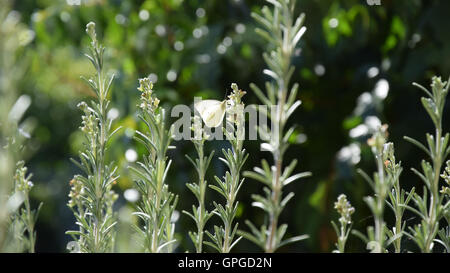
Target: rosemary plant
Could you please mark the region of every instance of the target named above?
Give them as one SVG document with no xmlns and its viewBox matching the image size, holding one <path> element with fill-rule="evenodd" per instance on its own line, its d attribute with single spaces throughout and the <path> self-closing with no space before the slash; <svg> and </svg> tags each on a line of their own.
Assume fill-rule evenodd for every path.
<svg viewBox="0 0 450 273">
<path fill-rule="evenodd" d="M 105 49 L 97 39 L 94 22 L 89 22 L 86 27 L 86 31 L 91 40 L 90 49 L 91 55 L 86 54 L 96 70 L 96 76 L 89 79 L 83 78 L 92 89 L 97 97 L 92 100 L 90 106 L 85 102 L 81 102 L 78 106 L 83 112 L 81 130 L 85 137 L 84 150 L 79 152 L 80 162 L 72 160 L 84 173 L 84 175 L 75 175 L 70 183 L 72 187 L 69 195 L 70 199 L 68 205 L 72 210 L 75 216 L 79 230 L 65 232 L 74 238 L 76 245 L 71 243 L 75 251 L 88 252 L 111 252 L 114 247 L 114 227 L 116 223 L 112 207 L 117 197 L 112 188 L 118 177 L 116 173 L 117 168 L 114 163 L 106 164 L 106 153 L 108 141 L 121 128 L 111 131 L 112 121 L 107 115 L 109 103 L 108 95 L 114 76 L 107 79 L 104 70 L 103 54 Z"/>
<path fill-rule="evenodd" d="M 369 146 L 371 146 L 376 162 L 377 170 L 372 179 L 362 170 L 358 168 L 358 171 L 370 185 L 374 191 L 374 196 L 368 196 L 363 199 L 369 207 L 374 217 L 375 226 L 368 227 L 366 236 L 354 230 L 354 234 L 358 236 L 367 243 L 367 248 L 371 250 L 371 252 L 378 253 L 382 253 L 386 252 L 387 241 L 386 238 L 386 224 L 384 220 L 384 213 L 385 203 L 389 193 L 391 191 L 393 183 L 392 178 L 386 175 L 385 164 L 383 160 L 386 156 L 384 154 L 388 135 L 387 128 L 386 124 L 381 126 L 368 141 Z"/>
<path fill-rule="evenodd" d="M 402 172 L 401 162 L 397 163 L 394 153 L 394 143 L 385 143 L 383 153 L 383 158 L 386 174 L 389 180 L 392 184 L 392 189 L 388 192 L 389 198 L 387 204 L 394 214 L 395 218 L 395 226 L 388 230 L 387 233 L 390 242 L 394 244 L 394 249 L 396 253 L 402 252 L 401 240 L 405 229 L 406 223 L 403 219 L 403 217 L 406 207 L 410 202 L 415 191 L 414 187 L 407 193 L 400 185 L 400 176 Z"/>
<path fill-rule="evenodd" d="M 27 176 L 27 169 L 22 160 L 28 135 L 21 120 L 31 101 L 27 95 L 18 96 L 17 86 L 25 70 L 25 62 L 18 58 L 23 51 L 26 44 L 32 40 L 23 39 L 29 36 L 28 30 L 20 23 L 18 15 L 11 9 L 11 1 L 5 1 L 0 8 L 0 65 L 0 173 L 0 252 L 21 252 L 25 251 L 33 253 L 35 249 L 36 233 L 34 227 L 41 205 L 36 210 L 32 210 L 30 202 L 29 193 L 34 183 L 30 182 L 31 174 Z"/>
<path fill-rule="evenodd" d="M 390 142 L 386 143 L 388 134 L 387 131 L 387 125 L 383 125 L 379 129 L 368 141 L 375 156 L 377 167 L 377 173 L 374 174 L 374 179 L 369 178 L 369 176 L 361 170 L 357 171 L 369 182 L 375 193 L 375 197 L 369 196 L 364 199 L 374 216 L 375 228 L 371 227 L 368 228 L 368 238 L 356 231 L 353 232 L 367 243 L 367 247 L 373 252 L 386 252 L 389 245 L 394 244 L 394 249 L 396 253 L 402 252 L 401 243 L 401 239 L 404 233 L 406 224 L 403 220 L 403 215 L 408 204 L 412 198 L 414 193 L 414 188 L 408 193 L 401 188 L 399 179 L 402 171 L 401 162 L 397 163 L 394 154 L 394 144 Z M 395 225 L 392 229 L 388 229 L 384 220 L 384 213 L 386 203 L 393 212 L 395 217 Z"/>
<path fill-rule="evenodd" d="M 449 133 L 444 134 L 442 125 L 444 106 L 450 85 L 449 81 L 443 82 L 440 77 L 432 77 L 431 92 L 421 85 L 414 83 L 414 85 L 424 91 L 428 98 L 423 97 L 421 101 L 428 114 L 432 120 L 435 127 L 435 135 L 427 134 L 426 137 L 428 147 L 426 147 L 418 141 L 405 136 L 405 139 L 418 147 L 426 153 L 431 158 L 431 163 L 424 160 L 421 162 L 422 172 L 412 168 L 413 172 L 418 175 L 425 185 L 424 188 L 423 197 L 416 193 L 413 194 L 413 200 L 417 208 L 407 206 L 421 218 L 421 223 L 410 229 L 411 234 L 409 235 L 417 244 L 422 252 L 432 252 L 434 246 L 435 238 L 439 230 L 439 221 L 448 213 L 450 202 L 444 203 L 445 193 L 439 191 L 441 171 L 446 159 L 450 155 L 449 137 Z M 447 229 L 447 239 L 448 237 L 448 227 Z"/>
<path fill-rule="evenodd" d="M 10 12 L 10 2 L 6 1 L 0 8 L 0 42 L 0 101 L 0 160 L 1 164 L 0 171 L 0 251 L 4 251 L 8 235 L 8 231 L 10 211 L 7 208 L 8 199 L 14 187 L 14 182 L 13 178 L 14 174 L 16 160 L 14 151 L 11 146 L 12 140 L 16 134 L 17 127 L 11 126 L 10 113 L 18 97 L 17 86 L 19 79 L 17 73 L 10 68 L 16 65 L 18 51 L 16 45 L 19 44 L 19 37 L 20 27 L 17 21 L 8 16 Z"/>
<path fill-rule="evenodd" d="M 206 172 L 215 152 L 213 151 L 207 156 L 205 156 L 204 149 L 204 142 L 208 139 L 208 135 L 203 131 L 201 119 L 198 115 L 195 115 L 193 119 L 194 120 L 192 129 L 194 132 L 194 138 L 190 141 L 192 141 L 196 150 L 198 158 L 194 160 L 186 154 L 187 159 L 192 163 L 197 172 L 198 178 L 198 183 L 187 183 L 186 185 L 192 192 L 195 196 L 198 202 L 198 206 L 193 205 L 192 209 L 192 213 L 186 211 L 182 211 L 192 218 L 196 222 L 197 231 L 194 232 L 190 231 L 189 235 L 195 247 L 197 253 L 202 253 L 203 249 L 204 235 L 204 230 L 206 223 L 214 213 L 207 211 L 205 204 L 205 197 L 207 186 L 207 181 L 205 178 Z"/>
<path fill-rule="evenodd" d="M 27 167 L 25 167 L 24 161 L 19 161 L 17 164 L 16 173 L 14 177 L 15 183 L 15 194 L 20 194 L 23 200 L 23 207 L 20 211 L 16 211 L 15 217 L 17 217 L 16 221 L 21 221 L 21 226 L 25 227 L 23 231 L 19 232 L 19 239 L 27 249 L 28 253 L 35 253 L 35 247 L 36 239 L 35 224 L 42 205 L 42 202 L 36 210 L 32 210 L 29 195 L 30 191 L 33 187 L 33 183 L 31 180 L 32 174 L 27 174 Z"/>
<path fill-rule="evenodd" d="M 283 188 L 291 182 L 304 177 L 311 176 L 310 172 L 300 173 L 290 176 L 298 161 L 294 160 L 285 168 L 282 160 L 289 145 L 288 140 L 294 131 L 293 127 L 285 131 L 286 124 L 291 115 L 301 103 L 297 98 L 298 83 L 290 86 L 291 78 L 295 69 L 291 64 L 295 48 L 307 28 L 303 26 L 304 14 L 301 14 L 298 18 L 294 18 L 295 0 L 266 0 L 274 6 L 272 10 L 265 5 L 262 9 L 262 15 L 255 13 L 251 14 L 265 29 L 256 29 L 257 33 L 267 40 L 272 49 L 263 55 L 265 61 L 269 68 L 263 72 L 274 80 L 266 83 L 267 96 L 253 83 L 251 87 L 260 100 L 271 109 L 275 108 L 270 113 L 266 113 L 271 120 L 271 128 L 259 128 L 261 136 L 269 142 L 261 144 L 261 149 L 272 153 L 273 161 L 273 167 L 266 160 L 262 160 L 262 168 L 254 168 L 254 172 L 244 172 L 246 176 L 261 182 L 265 185 L 265 196 L 253 195 L 254 205 L 263 209 L 268 215 L 268 223 L 263 225 L 260 230 L 248 221 L 246 222 L 253 233 L 242 233 L 244 237 L 254 242 L 267 252 L 273 252 L 281 246 L 307 238 L 307 236 L 298 236 L 282 241 L 288 225 L 279 225 L 278 220 L 283 209 L 289 200 L 295 195 L 291 192 L 283 198 Z"/>
<path fill-rule="evenodd" d="M 335 253 L 345 253 L 345 246 L 350 232 L 352 228 L 352 221 L 351 216 L 354 212 L 356 210 L 352 207 L 345 194 L 341 194 L 338 198 L 334 205 L 335 209 L 337 210 L 341 217 L 339 218 L 340 228 L 336 225 L 334 221 L 331 221 L 333 227 L 337 235 L 337 242 L 336 244 L 337 250 L 333 251 Z"/>
<path fill-rule="evenodd" d="M 165 112 L 163 108 L 159 106 L 159 99 L 153 95 L 153 84 L 147 77 L 139 80 L 140 85 L 138 89 L 141 93 L 140 113 L 139 117 L 145 124 L 147 128 L 147 132 L 142 132 L 136 131 L 139 137 L 135 138 L 146 147 L 148 154 L 142 162 L 138 162 L 138 167 L 129 167 L 136 176 L 135 184 L 142 197 L 138 210 L 135 214 L 141 218 L 144 224 L 142 228 L 136 226 L 138 233 L 142 235 L 144 243 L 144 251 L 153 253 L 164 252 L 172 252 L 173 245 L 176 241 L 174 237 L 175 225 L 171 221 L 177 203 L 178 197 L 169 191 L 168 185 L 166 181 L 167 174 L 171 164 L 166 155 L 168 149 L 171 148 L 170 143 L 172 139 L 172 127 L 168 130 L 166 129 Z"/>
<path fill-rule="evenodd" d="M 245 136 L 245 128 L 244 105 L 241 100 L 243 96 L 246 92 L 239 89 L 237 84 L 233 83 L 231 87 L 233 91 L 228 97 L 227 103 L 229 106 L 227 110 L 227 128 L 225 131 L 226 136 L 230 143 L 232 148 L 227 150 L 223 149 L 222 151 L 225 158 L 220 158 L 229 168 L 222 180 L 216 176 L 215 179 L 218 186 L 214 185 L 209 185 L 226 199 L 225 206 L 214 201 L 215 210 L 213 212 L 221 218 L 223 226 L 214 226 L 214 235 L 206 231 L 212 242 L 204 242 L 213 247 L 218 251 L 222 253 L 229 253 L 233 247 L 237 244 L 242 237 L 234 239 L 238 228 L 238 224 L 232 224 L 235 218 L 238 205 L 236 198 L 245 178 L 241 178 L 240 172 L 248 157 L 243 147 L 243 143 Z"/>
</svg>

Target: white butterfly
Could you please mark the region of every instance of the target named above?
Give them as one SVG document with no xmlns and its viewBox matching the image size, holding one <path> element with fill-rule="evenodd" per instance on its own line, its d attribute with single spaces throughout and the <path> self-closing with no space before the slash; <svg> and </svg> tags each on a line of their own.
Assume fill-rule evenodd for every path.
<svg viewBox="0 0 450 273">
<path fill-rule="evenodd" d="M 195 109 L 197 110 L 205 124 L 210 128 L 217 127 L 222 123 L 226 110 L 226 100 L 222 101 L 214 100 L 203 100 L 194 104 Z"/>
</svg>

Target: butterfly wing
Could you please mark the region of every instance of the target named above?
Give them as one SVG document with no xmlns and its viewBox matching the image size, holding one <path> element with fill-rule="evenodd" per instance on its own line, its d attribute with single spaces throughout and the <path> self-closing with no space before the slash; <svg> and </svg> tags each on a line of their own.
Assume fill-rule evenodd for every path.
<svg viewBox="0 0 450 273">
<path fill-rule="evenodd" d="M 221 124 L 225 114 L 226 105 L 226 101 L 208 100 L 202 100 L 194 105 L 195 108 L 199 113 L 206 126 L 211 127 L 216 127 L 220 125 Z"/>
<path fill-rule="evenodd" d="M 213 106 L 218 105 L 222 102 L 221 101 L 215 100 L 202 100 L 194 104 L 195 111 L 196 109 L 201 116 L 205 111 L 206 109 Z"/>
<path fill-rule="evenodd" d="M 203 119 L 204 121 L 207 126 L 213 128 L 213 127 L 217 127 L 222 123 L 225 113 L 226 106 L 224 101 L 223 103 L 219 104 L 207 109 L 205 112 L 204 118 Z"/>
</svg>

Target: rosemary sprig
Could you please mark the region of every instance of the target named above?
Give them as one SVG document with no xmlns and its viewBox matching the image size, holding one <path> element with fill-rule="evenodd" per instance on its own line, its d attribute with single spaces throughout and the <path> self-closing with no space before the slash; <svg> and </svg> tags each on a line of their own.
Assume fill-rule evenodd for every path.
<svg viewBox="0 0 450 273">
<path fill-rule="evenodd" d="M 334 205 L 335 209 L 337 210 L 341 217 L 339 219 L 340 226 L 338 227 L 334 221 L 330 221 L 337 235 L 337 241 L 336 245 L 337 249 L 332 252 L 337 253 L 345 253 L 345 246 L 349 235 L 352 228 L 352 221 L 351 216 L 356 210 L 352 207 L 345 194 L 341 194 L 338 198 Z"/>
<path fill-rule="evenodd" d="M 67 247 L 73 247 L 72 251 L 91 252 L 111 252 L 114 247 L 114 227 L 116 223 L 113 213 L 112 206 L 118 196 L 111 190 L 118 177 L 116 173 L 117 167 L 112 163 L 106 164 L 106 151 L 108 140 L 121 128 L 111 131 L 112 121 L 107 115 L 109 104 L 108 96 L 114 76 L 107 78 L 104 72 L 103 56 L 105 48 L 99 43 L 95 30 L 95 24 L 91 22 L 86 25 L 86 31 L 91 40 L 90 54 L 85 54 L 96 70 L 96 76 L 89 79 L 83 78 L 95 93 L 96 97 L 90 102 L 90 106 L 84 101 L 77 105 L 83 111 L 81 132 L 85 135 L 84 150 L 79 152 L 80 162 L 72 160 L 84 173 L 84 175 L 75 175 L 71 182 L 72 188 L 68 205 L 73 211 L 79 227 L 79 231 L 67 231 L 66 233 L 72 236 L 76 242 L 76 247 L 73 242 Z"/>
<path fill-rule="evenodd" d="M 172 138 L 172 127 L 168 130 L 166 127 L 165 112 L 163 108 L 159 106 L 159 99 L 154 96 L 153 91 L 153 85 L 149 78 L 144 78 L 139 80 L 140 85 L 138 89 L 141 93 L 140 113 L 139 117 L 143 121 L 147 128 L 147 132 L 142 132 L 136 131 L 139 136 L 135 138 L 145 146 L 148 153 L 142 162 L 138 162 L 138 167 L 129 167 L 136 177 L 135 184 L 142 197 L 138 210 L 140 210 L 134 214 L 140 217 L 144 223 L 142 227 L 137 226 L 136 229 L 142 236 L 144 240 L 143 251 L 152 253 L 165 252 L 173 252 L 173 246 L 176 241 L 174 237 L 175 226 L 171 220 L 179 197 L 169 191 L 169 187 L 166 181 L 168 171 L 170 167 L 171 163 L 166 154 L 168 149 L 172 148 L 170 145 Z"/>
<path fill-rule="evenodd" d="M 253 234 L 242 232 L 241 234 L 261 247 L 266 252 L 273 252 L 280 247 L 286 244 L 306 239 L 307 235 L 298 236 L 283 240 L 287 228 L 287 224 L 279 225 L 279 217 L 287 203 L 294 195 L 292 191 L 283 198 L 283 187 L 294 181 L 311 175 L 310 171 L 291 175 L 298 161 L 294 160 L 285 168 L 283 162 L 284 155 L 289 145 L 288 139 L 294 133 L 294 128 L 285 131 L 286 124 L 289 118 L 301 103 L 297 98 L 298 84 L 290 85 L 291 78 L 295 69 L 291 64 L 294 51 L 300 39 L 306 30 L 303 24 L 305 14 L 301 14 L 298 18 L 294 18 L 295 0 L 268 0 L 267 2 L 273 5 L 272 11 L 265 5 L 262 9 L 262 15 L 255 13 L 251 14 L 265 29 L 257 28 L 256 32 L 266 39 L 269 44 L 273 49 L 269 52 L 264 53 L 263 57 L 269 69 L 264 69 L 264 73 L 274 81 L 266 83 L 267 96 L 256 85 L 252 84 L 251 88 L 264 104 L 272 110 L 265 113 L 271 118 L 272 128 L 258 128 L 262 137 L 268 142 L 261 144 L 261 149 L 270 152 L 273 158 L 272 167 L 266 160 L 262 160 L 262 168 L 254 168 L 254 172 L 244 172 L 245 176 L 261 182 L 265 185 L 264 190 L 266 196 L 253 195 L 254 205 L 263 209 L 268 215 L 268 223 L 258 229 L 248 221 L 246 222 Z"/>
<path fill-rule="evenodd" d="M 244 178 L 241 179 L 241 170 L 247 159 L 248 155 L 243 147 L 243 143 L 245 136 L 245 129 L 244 106 L 241 100 L 243 96 L 246 92 L 239 89 L 237 85 L 233 83 L 231 87 L 233 91 L 227 102 L 229 106 L 227 110 L 227 127 L 225 131 L 226 136 L 231 145 L 231 149 L 222 150 L 224 157 L 219 159 L 226 164 L 229 169 L 223 178 L 215 177 L 217 184 L 209 186 L 224 197 L 227 202 L 223 205 L 213 201 L 215 208 L 214 213 L 221 218 L 223 225 L 214 227 L 214 234 L 206 231 L 212 242 L 204 242 L 213 247 L 218 251 L 222 253 L 229 253 L 234 246 L 239 242 L 242 236 L 234 239 L 238 228 L 238 224 L 234 224 L 234 220 L 236 216 L 236 212 L 238 207 L 237 195 L 244 181 Z"/>
<path fill-rule="evenodd" d="M 442 168 L 450 153 L 449 139 L 450 133 L 444 133 L 442 126 L 444 108 L 450 85 L 450 81 L 443 82 L 440 77 L 432 77 L 431 91 L 420 85 L 415 83 L 413 84 L 423 91 L 428 97 L 422 97 L 421 101 L 423 106 L 432 120 L 435 127 L 435 134 L 426 134 L 427 147 L 418 141 L 405 136 L 406 140 L 417 146 L 429 156 L 431 163 L 425 160 L 421 162 L 422 172 L 415 169 L 411 170 L 425 183 L 423 197 L 414 192 L 413 198 L 416 208 L 410 206 L 406 207 L 416 213 L 421 219 L 421 223 L 413 227 L 409 227 L 410 231 L 407 235 L 416 242 L 422 252 L 432 252 L 438 232 L 444 236 L 446 231 L 439 231 L 439 222 L 448 212 L 450 206 L 450 202 L 445 202 L 445 194 L 439 191 Z M 447 230 L 447 235 L 443 237 L 448 238 L 448 227 Z"/>
<path fill-rule="evenodd" d="M 191 140 L 194 145 L 198 158 L 194 159 L 187 155 L 185 156 L 192 164 L 196 170 L 198 178 L 198 183 L 187 183 L 186 185 L 195 196 L 198 202 L 198 206 L 192 205 L 192 213 L 187 211 L 182 211 L 196 222 L 197 231 L 189 231 L 189 235 L 195 247 L 197 253 L 202 253 L 204 240 L 205 226 L 208 220 L 212 217 L 213 213 L 206 209 L 205 201 L 206 191 L 208 184 L 205 175 L 214 154 L 214 150 L 207 156 L 205 156 L 204 147 L 204 143 L 209 137 L 203 129 L 202 126 L 201 116 L 195 115 L 193 121 L 192 131 L 194 132 L 194 136 Z"/>
</svg>

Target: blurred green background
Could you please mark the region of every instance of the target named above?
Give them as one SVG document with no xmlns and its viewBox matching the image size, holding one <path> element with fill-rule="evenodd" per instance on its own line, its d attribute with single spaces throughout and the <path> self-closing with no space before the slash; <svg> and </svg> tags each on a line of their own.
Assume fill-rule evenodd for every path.
<svg viewBox="0 0 450 273">
<path fill-rule="evenodd" d="M 26 162 L 34 177 L 33 203 L 44 202 L 37 226 L 37 252 L 64 252 L 70 237 L 64 232 L 75 227 L 74 218 L 67 206 L 70 178 L 79 171 L 69 159 L 76 156 L 82 142 L 80 131 L 81 114 L 75 105 L 92 93 L 79 77 L 93 72 L 89 62 L 83 55 L 88 44 L 85 25 L 93 20 L 106 50 L 107 68 L 116 74 L 111 99 L 117 115 L 116 124 L 125 127 L 114 139 L 109 151 L 110 157 L 118 163 L 121 176 L 115 189 L 121 194 L 116 206 L 122 220 L 126 220 L 128 211 L 134 206 L 123 198 L 123 192 L 133 184 L 126 167 L 130 164 L 124 154 L 131 148 L 141 154 L 144 150 L 132 139 L 133 131 L 139 127 L 136 114 L 138 98 L 137 79 L 148 75 L 155 83 L 155 92 L 166 108 L 179 104 L 192 104 L 194 96 L 217 99 L 223 98 L 231 83 L 236 81 L 240 88 L 249 91 L 249 83 L 254 82 L 261 86 L 267 78 L 261 73 L 265 66 L 261 56 L 266 44 L 254 32 L 255 24 L 250 15 L 265 3 L 261 0 L 158 0 L 136 1 L 106 0 L 81 0 L 81 5 L 72 5 L 70 0 L 22 0 L 13 2 L 13 8 L 35 36 L 21 58 L 27 62 L 27 72 L 20 82 L 20 90 L 30 96 L 33 102 L 26 115 L 38 122 L 30 142 L 35 149 Z M 296 194 L 279 220 L 289 224 L 288 236 L 307 233 L 312 238 L 279 250 L 293 252 L 327 252 L 332 250 L 335 236 L 329 222 L 338 217 L 332 206 L 339 193 L 345 193 L 356 210 L 354 227 L 362 231 L 373 221 L 362 197 L 371 193 L 369 186 L 354 172 L 358 166 L 369 172 L 374 171 L 372 155 L 364 143 L 377 116 L 382 122 L 390 125 L 390 140 L 395 142 L 398 156 L 405 169 L 401 182 L 406 189 L 421 185 L 419 179 L 411 174 L 410 167 L 417 167 L 424 154 L 402 139 L 404 134 L 424 140 L 424 133 L 432 130 L 432 125 L 420 103 L 421 92 L 410 84 L 414 81 L 428 87 L 432 75 L 442 75 L 445 80 L 450 74 L 450 0 L 381 0 L 381 6 L 369 6 L 365 0 L 298 0 L 296 12 L 305 12 L 307 31 L 302 39 L 294 61 L 296 68 L 294 80 L 300 83 L 299 99 L 304 102 L 291 121 L 299 124 L 297 136 L 287 155 L 288 159 L 299 158 L 298 171 L 313 171 L 312 177 L 286 188 Z M 181 141 L 174 143 L 178 148 L 170 152 L 173 163 L 168 181 L 172 191 L 180 195 L 178 211 L 190 209 L 195 200 L 184 184 L 195 179 L 194 169 L 185 159 L 184 154 L 194 155 L 193 143 Z M 251 207 L 251 193 L 262 191 L 261 183 L 247 179 L 239 195 L 240 205 L 237 220 L 245 230 L 244 220 L 248 218 L 260 225 L 264 220 L 264 214 L 259 209 Z M 177 251 L 194 250 L 186 231 L 194 228 L 193 220 L 181 214 L 176 229 L 180 244 Z M 269 154 L 259 152 L 259 141 L 248 141 L 244 144 L 251 156 L 244 169 L 252 169 L 263 158 L 269 158 Z M 222 163 L 215 159 L 208 175 L 208 182 L 213 182 L 213 175 L 222 176 L 225 169 Z M 260 251 L 248 241 L 242 240 L 233 251 L 239 252 Z M 351 238 L 348 247 L 350 251 L 364 251 L 366 246 L 357 239 Z M 215 141 L 207 144 L 207 151 L 215 149 L 217 157 L 225 142 Z M 129 240 L 126 225 L 122 225 L 120 241 L 126 246 Z M 212 208 L 212 200 L 222 200 L 211 189 L 208 193 L 208 207 Z M 243 98 L 246 104 L 259 103 L 251 91 Z M 418 220 L 407 215 L 408 225 Z M 392 214 L 387 211 L 385 219 L 392 220 Z M 448 119 L 444 123 L 444 129 L 449 130 Z"/>
</svg>

